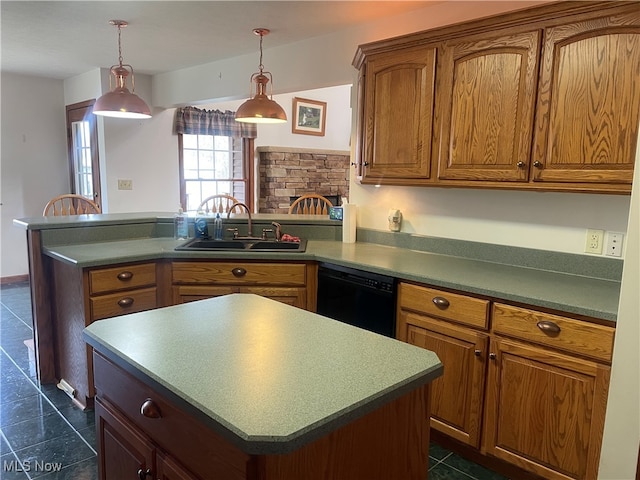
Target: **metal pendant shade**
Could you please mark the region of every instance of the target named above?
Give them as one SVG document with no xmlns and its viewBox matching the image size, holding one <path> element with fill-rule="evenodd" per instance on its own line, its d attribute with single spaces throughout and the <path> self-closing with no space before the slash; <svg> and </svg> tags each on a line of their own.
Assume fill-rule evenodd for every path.
<svg viewBox="0 0 640 480">
<path fill-rule="evenodd" d="M 260 28 L 256 28 L 253 33 L 260 36 L 260 58 L 259 71 L 251 75 L 251 83 L 255 83 L 256 87 L 255 95 L 240 106 L 236 112 L 235 120 L 239 122 L 252 123 L 286 123 L 287 117 L 282 107 L 272 99 L 272 86 L 267 96 L 267 85 L 270 81 L 273 83 L 271 72 L 263 72 L 264 67 L 262 63 L 262 38 L 269 33 L 269 29 Z M 254 91 L 251 87 L 250 92 Z"/>
<path fill-rule="evenodd" d="M 135 90 L 133 69 L 131 65 L 123 64 L 121 45 L 121 29 L 128 25 L 126 21 L 120 20 L 111 20 L 110 23 L 118 28 L 119 64 L 111 67 L 110 72 L 115 79 L 115 87 L 112 88 L 111 76 L 110 79 L 110 91 L 98 98 L 93 107 L 93 113 L 96 115 L 121 118 L 143 119 L 151 117 L 151 111 L 147 104 L 133 92 Z M 131 74 L 132 84 L 132 90 L 127 89 L 127 77 Z"/>
</svg>

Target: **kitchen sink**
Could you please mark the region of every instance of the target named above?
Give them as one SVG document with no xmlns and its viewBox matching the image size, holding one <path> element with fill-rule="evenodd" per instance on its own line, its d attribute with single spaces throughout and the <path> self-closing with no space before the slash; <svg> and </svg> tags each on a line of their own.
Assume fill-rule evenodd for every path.
<svg viewBox="0 0 640 480">
<path fill-rule="evenodd" d="M 245 251 L 278 252 L 286 251 L 289 252 L 304 252 L 306 249 L 306 239 L 299 242 L 283 242 L 253 239 L 216 240 L 210 239 L 194 238 L 181 245 L 175 247 L 175 250 L 184 251 Z"/>
</svg>

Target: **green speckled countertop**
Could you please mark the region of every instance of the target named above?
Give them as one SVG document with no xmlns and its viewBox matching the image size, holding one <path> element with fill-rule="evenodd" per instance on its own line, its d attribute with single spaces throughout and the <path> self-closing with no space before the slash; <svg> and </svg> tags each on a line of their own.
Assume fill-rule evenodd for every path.
<svg viewBox="0 0 640 480">
<path fill-rule="evenodd" d="M 184 409 L 250 454 L 273 454 L 290 452 L 438 377 L 442 372 L 442 365 L 435 353 L 265 298 L 250 294 L 235 294 L 103 320 L 94 323 L 85 329 L 85 338 L 94 348 Z"/>
<path fill-rule="evenodd" d="M 180 259 L 197 258 L 224 259 L 295 260 L 312 260 L 337 264 L 393 276 L 398 278 L 524 304 L 547 308 L 608 321 L 615 321 L 618 307 L 620 282 L 616 281 L 466 258 L 361 242 L 349 244 L 338 241 L 309 240 L 305 253 L 231 252 L 192 252 L 174 251 L 175 247 L 184 242 L 168 238 L 144 238 L 138 239 L 49 247 L 44 249 L 45 254 L 56 259 L 82 267 L 88 267 L 162 258 Z"/>
</svg>

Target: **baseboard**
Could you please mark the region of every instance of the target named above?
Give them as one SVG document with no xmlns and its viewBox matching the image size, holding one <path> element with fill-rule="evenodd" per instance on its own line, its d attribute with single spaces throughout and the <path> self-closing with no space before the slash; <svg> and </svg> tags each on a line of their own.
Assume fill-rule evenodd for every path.
<svg viewBox="0 0 640 480">
<path fill-rule="evenodd" d="M 24 274 L 22 275 L 10 276 L 4 277 L 0 277 L 0 285 L 9 285 L 19 283 L 28 282 L 29 280 L 29 276 L 28 274 Z"/>
</svg>

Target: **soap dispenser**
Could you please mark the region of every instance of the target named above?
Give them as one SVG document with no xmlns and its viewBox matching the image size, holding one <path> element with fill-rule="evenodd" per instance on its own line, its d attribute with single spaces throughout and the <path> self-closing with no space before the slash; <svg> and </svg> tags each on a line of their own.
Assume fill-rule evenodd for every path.
<svg viewBox="0 0 640 480">
<path fill-rule="evenodd" d="M 222 220 L 219 213 L 217 213 L 213 223 L 214 227 L 214 240 L 223 240 L 223 227 Z"/>
<path fill-rule="evenodd" d="M 177 213 L 174 216 L 174 238 L 177 239 L 183 239 L 183 240 L 188 238 L 188 224 L 187 217 L 184 213 L 183 208 L 180 206 Z"/>
<path fill-rule="evenodd" d="M 195 229 L 195 237 L 198 238 L 205 238 L 203 239 L 209 238 L 207 220 L 205 214 L 202 210 L 198 210 L 196 214 L 194 231 Z"/>
</svg>

